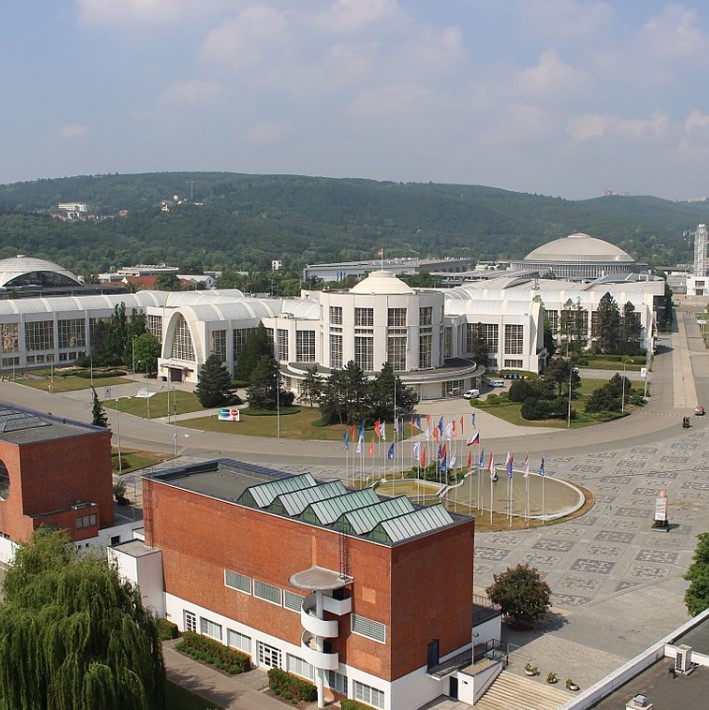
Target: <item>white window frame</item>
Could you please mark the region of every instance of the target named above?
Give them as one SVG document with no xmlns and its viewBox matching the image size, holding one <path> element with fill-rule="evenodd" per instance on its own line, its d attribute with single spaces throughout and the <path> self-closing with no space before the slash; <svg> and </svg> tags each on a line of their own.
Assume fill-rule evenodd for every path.
<svg viewBox="0 0 709 710">
<path fill-rule="evenodd" d="M 224 582 L 225 586 L 245 594 L 251 594 L 251 578 L 245 575 L 224 568 Z M 233 574 L 233 579 L 229 577 Z M 240 584 L 243 586 L 238 586 Z"/>
<path fill-rule="evenodd" d="M 383 644 L 386 644 L 386 625 L 382 623 L 353 613 L 351 616 L 351 632 Z"/>
<path fill-rule="evenodd" d="M 197 633 L 197 618 L 195 613 L 187 610 L 183 610 L 183 620 L 184 630 L 188 632 Z"/>
<path fill-rule="evenodd" d="M 254 597 L 275 605 L 280 606 L 282 605 L 282 590 L 277 586 L 255 579 L 254 578 L 252 588 Z"/>
<path fill-rule="evenodd" d="M 243 652 L 249 655 L 252 653 L 251 649 L 252 639 L 247 635 L 235 630 L 227 628 L 227 645 Z"/>
<path fill-rule="evenodd" d="M 281 650 L 277 648 L 260 641 L 257 641 L 257 661 L 259 666 L 264 666 L 270 668 L 282 668 L 282 654 Z"/>
<path fill-rule="evenodd" d="M 223 626 L 205 617 L 200 617 L 200 633 L 203 635 L 218 641 L 222 643 L 223 637 Z"/>
<path fill-rule="evenodd" d="M 385 693 L 382 691 L 359 681 L 354 680 L 353 685 L 353 695 L 354 699 L 376 708 L 383 709 L 385 701 Z"/>
<path fill-rule="evenodd" d="M 294 612 L 300 613 L 305 596 L 297 594 L 288 590 L 283 590 L 283 607 Z"/>
</svg>

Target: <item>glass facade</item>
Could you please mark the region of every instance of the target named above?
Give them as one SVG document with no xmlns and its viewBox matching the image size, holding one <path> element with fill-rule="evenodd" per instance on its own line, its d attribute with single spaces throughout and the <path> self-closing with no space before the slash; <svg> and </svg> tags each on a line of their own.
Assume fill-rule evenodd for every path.
<svg viewBox="0 0 709 710">
<path fill-rule="evenodd" d="M 217 355 L 221 363 L 225 363 L 227 358 L 226 346 L 227 330 L 217 330 L 210 333 L 210 354 L 214 354 Z"/>
<path fill-rule="evenodd" d="M 507 354 L 518 355 L 523 354 L 523 347 L 524 329 L 522 325 L 513 325 L 505 324 L 505 334 L 504 353 Z"/>
<path fill-rule="evenodd" d="M 355 322 L 355 327 L 373 327 L 374 323 L 374 308 L 354 308 Z"/>
<path fill-rule="evenodd" d="M 343 340 L 342 335 L 336 334 L 330 334 L 330 367 L 333 369 L 341 369 L 343 366 Z"/>
<path fill-rule="evenodd" d="M 2 351 L 6 353 L 19 352 L 19 324 L 15 323 L 4 323 L 0 325 L 0 340 Z"/>
<path fill-rule="evenodd" d="M 27 351 L 37 351 L 54 349 L 54 322 L 50 320 L 44 321 L 29 322 L 25 323 L 25 347 Z"/>
<path fill-rule="evenodd" d="M 296 336 L 296 360 L 299 362 L 315 362 L 315 358 L 316 354 L 315 349 L 315 330 L 309 330 L 307 331 L 297 331 Z"/>
<path fill-rule="evenodd" d="M 187 322 L 181 314 L 179 314 L 177 320 L 171 354 L 172 358 L 189 361 L 194 361 L 195 358 L 193 345 Z"/>
<path fill-rule="evenodd" d="M 75 348 L 83 348 L 86 346 L 85 327 L 85 319 L 72 319 L 70 320 L 58 320 L 58 336 L 60 349 Z"/>
<path fill-rule="evenodd" d="M 354 343 L 355 352 L 354 353 L 354 361 L 364 371 L 374 371 L 374 341 L 373 337 L 355 336 Z"/>
</svg>

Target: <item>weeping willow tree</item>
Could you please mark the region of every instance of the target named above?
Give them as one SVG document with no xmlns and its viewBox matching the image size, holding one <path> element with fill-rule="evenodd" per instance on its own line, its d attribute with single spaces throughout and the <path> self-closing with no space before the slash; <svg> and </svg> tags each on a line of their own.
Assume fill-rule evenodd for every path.
<svg viewBox="0 0 709 710">
<path fill-rule="evenodd" d="M 20 547 L 3 583 L 5 602 L 0 607 L 0 709 L 5 710 L 118 710 L 129 708 L 137 710 L 164 710 L 165 673 L 162 652 L 154 617 L 143 607 L 139 591 L 129 583 L 122 580 L 106 560 L 88 556 L 80 558 L 64 532 L 37 532 L 31 542 Z"/>
</svg>

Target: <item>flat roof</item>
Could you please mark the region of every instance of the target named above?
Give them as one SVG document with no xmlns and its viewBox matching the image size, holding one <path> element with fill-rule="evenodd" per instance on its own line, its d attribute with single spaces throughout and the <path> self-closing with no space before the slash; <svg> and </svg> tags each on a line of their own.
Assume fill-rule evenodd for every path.
<svg viewBox="0 0 709 710">
<path fill-rule="evenodd" d="M 367 495 L 346 488 L 341 481 L 319 482 L 309 474 L 293 474 L 252 464 L 223 458 L 149 473 L 144 478 L 245 507 L 289 518 L 300 523 L 326 528 L 389 546 L 396 545 L 426 534 L 470 520 L 469 516 L 439 510 L 443 506 L 416 506 L 406 497 L 389 498 L 372 493 Z M 332 514 L 323 516 L 313 515 L 312 503 L 324 504 L 330 500 L 343 512 L 335 520 Z M 343 526 L 343 518 L 349 523 Z M 349 497 L 351 505 L 345 502 Z"/>
<path fill-rule="evenodd" d="M 44 441 L 61 439 L 100 430 L 102 428 L 84 423 L 53 416 L 49 413 L 45 414 L 31 410 L 24 409 L 11 405 L 0 403 L 0 440 L 6 441 L 17 444 L 28 444 Z"/>
</svg>

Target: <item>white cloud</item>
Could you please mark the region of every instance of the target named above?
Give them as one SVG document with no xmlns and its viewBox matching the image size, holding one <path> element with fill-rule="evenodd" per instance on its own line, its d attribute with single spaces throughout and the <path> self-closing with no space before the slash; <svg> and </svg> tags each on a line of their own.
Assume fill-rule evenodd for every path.
<svg viewBox="0 0 709 710">
<path fill-rule="evenodd" d="M 253 143 L 267 144 L 271 144 L 279 142 L 290 132 L 290 128 L 287 123 L 276 121 L 265 121 L 252 126 L 246 133 L 246 138 Z"/>
<path fill-rule="evenodd" d="M 692 110 L 684 122 L 684 131 L 688 134 L 706 134 L 709 130 L 709 114 L 705 114 L 698 110 Z"/>
<path fill-rule="evenodd" d="M 404 111 L 418 111 L 422 103 L 430 100 L 430 93 L 428 88 L 412 83 L 401 85 L 380 87 L 361 91 L 350 108 L 350 113 L 368 117 L 399 115 Z"/>
<path fill-rule="evenodd" d="M 216 81 L 188 80 L 178 80 L 161 93 L 161 99 L 169 102 L 182 103 L 190 103 L 198 101 L 204 101 L 219 95 L 222 91 L 222 87 L 220 83 Z"/>
<path fill-rule="evenodd" d="M 531 68 L 519 72 L 517 76 L 517 84 L 523 92 L 535 96 L 552 95 L 561 93 L 576 92 L 586 89 L 591 83 L 590 78 L 585 72 L 575 69 L 563 62 L 556 50 L 547 50 L 541 56 L 537 65 Z"/>
<path fill-rule="evenodd" d="M 666 7 L 661 14 L 648 21 L 642 29 L 641 42 L 647 46 L 653 54 L 663 58 L 672 59 L 686 57 L 698 57 L 706 52 L 707 36 L 697 27 L 698 19 L 697 11 L 687 9 L 679 5 L 674 4 Z"/>
<path fill-rule="evenodd" d="M 551 115 L 538 106 L 520 102 L 516 102 L 509 105 L 491 124 L 491 128 L 485 132 L 485 141 L 493 141 L 499 144 L 521 143 L 538 139 L 550 131 L 555 121 Z"/>
<path fill-rule="evenodd" d="M 374 23 L 384 20 L 391 20 L 398 17 L 402 18 L 404 14 L 397 0 L 335 0 L 327 9 L 314 15 L 312 20 L 314 25 L 328 32 L 348 34 L 358 32 L 370 26 Z"/>
<path fill-rule="evenodd" d="M 79 123 L 71 123 L 62 125 L 57 131 L 58 138 L 70 140 L 77 139 L 89 134 L 92 131 L 88 125 Z"/>
<path fill-rule="evenodd" d="M 566 130 L 568 135 L 579 143 L 595 140 L 618 138 L 624 140 L 634 142 L 655 142 L 663 139 L 668 135 L 669 121 L 667 114 L 660 112 L 655 112 L 647 119 L 628 119 L 616 115 L 600 114 L 587 114 L 574 117 L 567 123 Z"/>
<path fill-rule="evenodd" d="M 255 64 L 262 60 L 272 62 L 277 57 L 282 56 L 282 51 L 289 42 L 288 21 L 287 13 L 277 11 L 264 5 L 255 5 L 246 9 L 236 17 L 224 21 L 220 26 L 209 33 L 201 49 L 201 55 L 205 59 L 239 69 L 245 64 Z"/>
<path fill-rule="evenodd" d="M 521 26 L 536 37 L 547 38 L 552 37 L 556 39 L 586 37 L 604 30 L 612 23 L 614 12 L 609 2 L 578 2 L 574 0 L 521 0 L 518 15 Z"/>
</svg>

